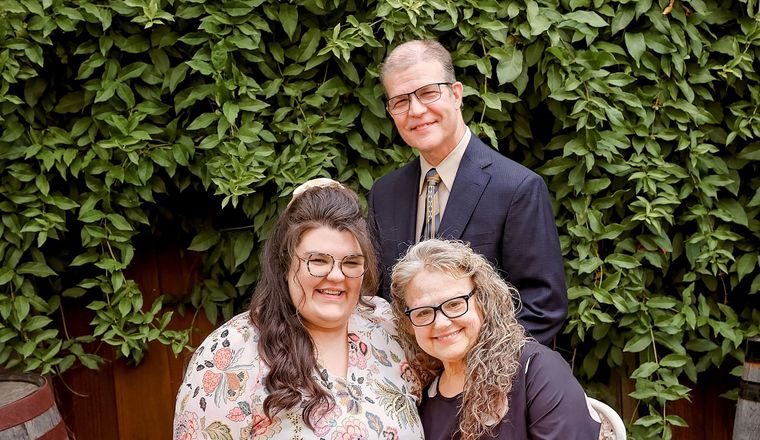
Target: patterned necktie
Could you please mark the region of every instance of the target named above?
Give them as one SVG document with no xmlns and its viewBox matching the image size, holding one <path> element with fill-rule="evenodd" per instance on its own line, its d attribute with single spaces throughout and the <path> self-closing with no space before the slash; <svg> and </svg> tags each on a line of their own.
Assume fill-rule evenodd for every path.
<svg viewBox="0 0 760 440">
<path fill-rule="evenodd" d="M 437 193 L 439 184 L 441 179 L 435 168 L 431 168 L 426 174 L 425 179 L 426 183 L 425 214 L 422 232 L 420 241 L 430 239 L 436 237 L 437 228 L 440 223 L 440 209 L 438 203 L 438 197 Z"/>
</svg>

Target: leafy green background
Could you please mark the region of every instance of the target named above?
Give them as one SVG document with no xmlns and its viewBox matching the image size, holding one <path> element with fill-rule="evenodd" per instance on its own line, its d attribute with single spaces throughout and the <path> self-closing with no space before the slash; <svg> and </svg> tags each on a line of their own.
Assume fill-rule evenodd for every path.
<svg viewBox="0 0 760 440">
<path fill-rule="evenodd" d="M 760 220 L 760 78 L 760 26 L 757 1 L 545 0 L 382 0 L 219 1 L 185 0 L 0 0 L 0 366 L 17 370 L 61 373 L 77 362 L 96 369 L 100 358 L 84 349 L 91 340 L 115 346 L 123 356 L 139 362 L 149 341 L 158 340 L 181 352 L 188 334 L 167 329 L 172 314 L 163 310 L 164 297 L 147 305 L 137 285 L 123 275 L 138 249 L 151 244 L 178 245 L 203 254 L 202 276 L 187 302 L 203 310 L 212 321 L 228 317 L 244 305 L 257 275 L 260 244 L 296 185 L 315 176 L 332 176 L 365 195 L 375 179 L 413 157 L 385 113 L 377 69 L 388 48 L 409 38 L 436 37 L 453 51 L 458 76 L 465 86 L 465 118 L 475 133 L 505 154 L 543 174 L 554 198 L 569 287 L 570 313 L 559 349 L 573 351 L 577 376 L 604 384 L 612 371 L 634 379 L 640 416 L 631 427 L 633 438 L 669 438 L 671 427 L 685 422 L 668 412 L 668 403 L 689 396 L 685 381 L 722 365 L 739 375 L 745 339 L 760 333 Z M 64 324 L 67 310 L 84 305 L 92 311 L 91 335 L 70 337 Z"/>
</svg>

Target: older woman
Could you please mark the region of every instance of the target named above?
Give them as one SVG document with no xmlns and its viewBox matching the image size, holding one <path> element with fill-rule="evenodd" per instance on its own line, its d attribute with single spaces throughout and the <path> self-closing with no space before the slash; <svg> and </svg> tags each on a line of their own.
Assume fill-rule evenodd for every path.
<svg viewBox="0 0 760 440">
<path fill-rule="evenodd" d="M 378 278 L 376 256 L 356 195 L 336 182 L 329 181 L 299 190 L 277 222 L 272 236 L 266 243 L 261 261 L 262 275 L 253 295 L 249 311 L 235 317 L 208 336 L 193 355 L 177 397 L 173 439 L 273 439 L 288 438 L 311 439 L 422 439 L 423 433 L 416 407 L 419 384 L 413 381 L 392 324 L 390 306 L 383 299 L 367 296 L 375 293 Z"/>
<path fill-rule="evenodd" d="M 426 386 L 420 411 L 426 439 L 538 439 L 589 440 L 598 438 L 600 425 L 589 413 L 583 391 L 560 355 L 527 337 L 524 330 L 516 320 L 513 302 L 517 295 L 515 289 L 506 284 L 487 261 L 461 242 L 434 240 L 422 241 L 412 247 L 393 269 L 391 289 L 393 297 L 392 305 L 404 346 L 412 364 Z"/>
</svg>

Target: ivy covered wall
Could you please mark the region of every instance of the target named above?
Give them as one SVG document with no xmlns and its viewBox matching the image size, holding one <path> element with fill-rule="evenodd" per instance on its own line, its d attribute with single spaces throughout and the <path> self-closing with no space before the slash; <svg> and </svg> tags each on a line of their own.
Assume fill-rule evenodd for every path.
<svg viewBox="0 0 760 440">
<path fill-rule="evenodd" d="M 413 157 L 385 113 L 377 68 L 390 46 L 411 38 L 436 37 L 453 52 L 459 80 L 465 84 L 465 119 L 476 134 L 504 153 L 544 175 L 552 192 L 566 265 L 571 307 L 561 348 L 574 351 L 577 376 L 604 382 L 603 371 L 619 371 L 635 380 L 634 398 L 642 403 L 633 436 L 666 438 L 681 419 L 668 413 L 668 402 L 688 397 L 685 378 L 696 381 L 700 372 L 728 365 L 736 375 L 743 359 L 743 340 L 760 332 L 760 243 L 760 20 L 758 1 L 544 0 L 507 1 L 487 0 L 229 0 L 0 0 L 0 366 L 17 370 L 60 373 L 77 362 L 97 368 L 98 358 L 84 349 L 86 341 L 99 341 L 117 347 L 124 356 L 139 361 L 148 342 L 157 339 L 181 351 L 187 339 L 184 333 L 165 330 L 171 315 L 162 311 L 162 300 L 146 305 L 137 285 L 123 276 L 137 249 L 145 243 L 175 243 L 204 255 L 203 275 L 189 301 L 215 321 L 227 317 L 244 305 L 257 275 L 260 244 L 297 183 L 327 174 L 347 183 L 364 195 L 375 179 Z M 92 310 L 91 335 L 70 338 L 64 326 L 67 308 L 84 306 Z M 633 372 L 625 363 L 632 355 L 637 360 Z"/>
</svg>

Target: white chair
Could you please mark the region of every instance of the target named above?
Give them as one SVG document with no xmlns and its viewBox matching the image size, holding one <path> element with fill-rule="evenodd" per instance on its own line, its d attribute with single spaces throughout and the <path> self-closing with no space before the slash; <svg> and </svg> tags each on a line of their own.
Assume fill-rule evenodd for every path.
<svg viewBox="0 0 760 440">
<path fill-rule="evenodd" d="M 593 417 L 594 413 L 598 414 L 601 424 L 599 440 L 625 440 L 627 436 L 625 426 L 621 417 L 615 410 L 608 405 L 598 400 L 587 396 L 586 400 Z"/>
</svg>

